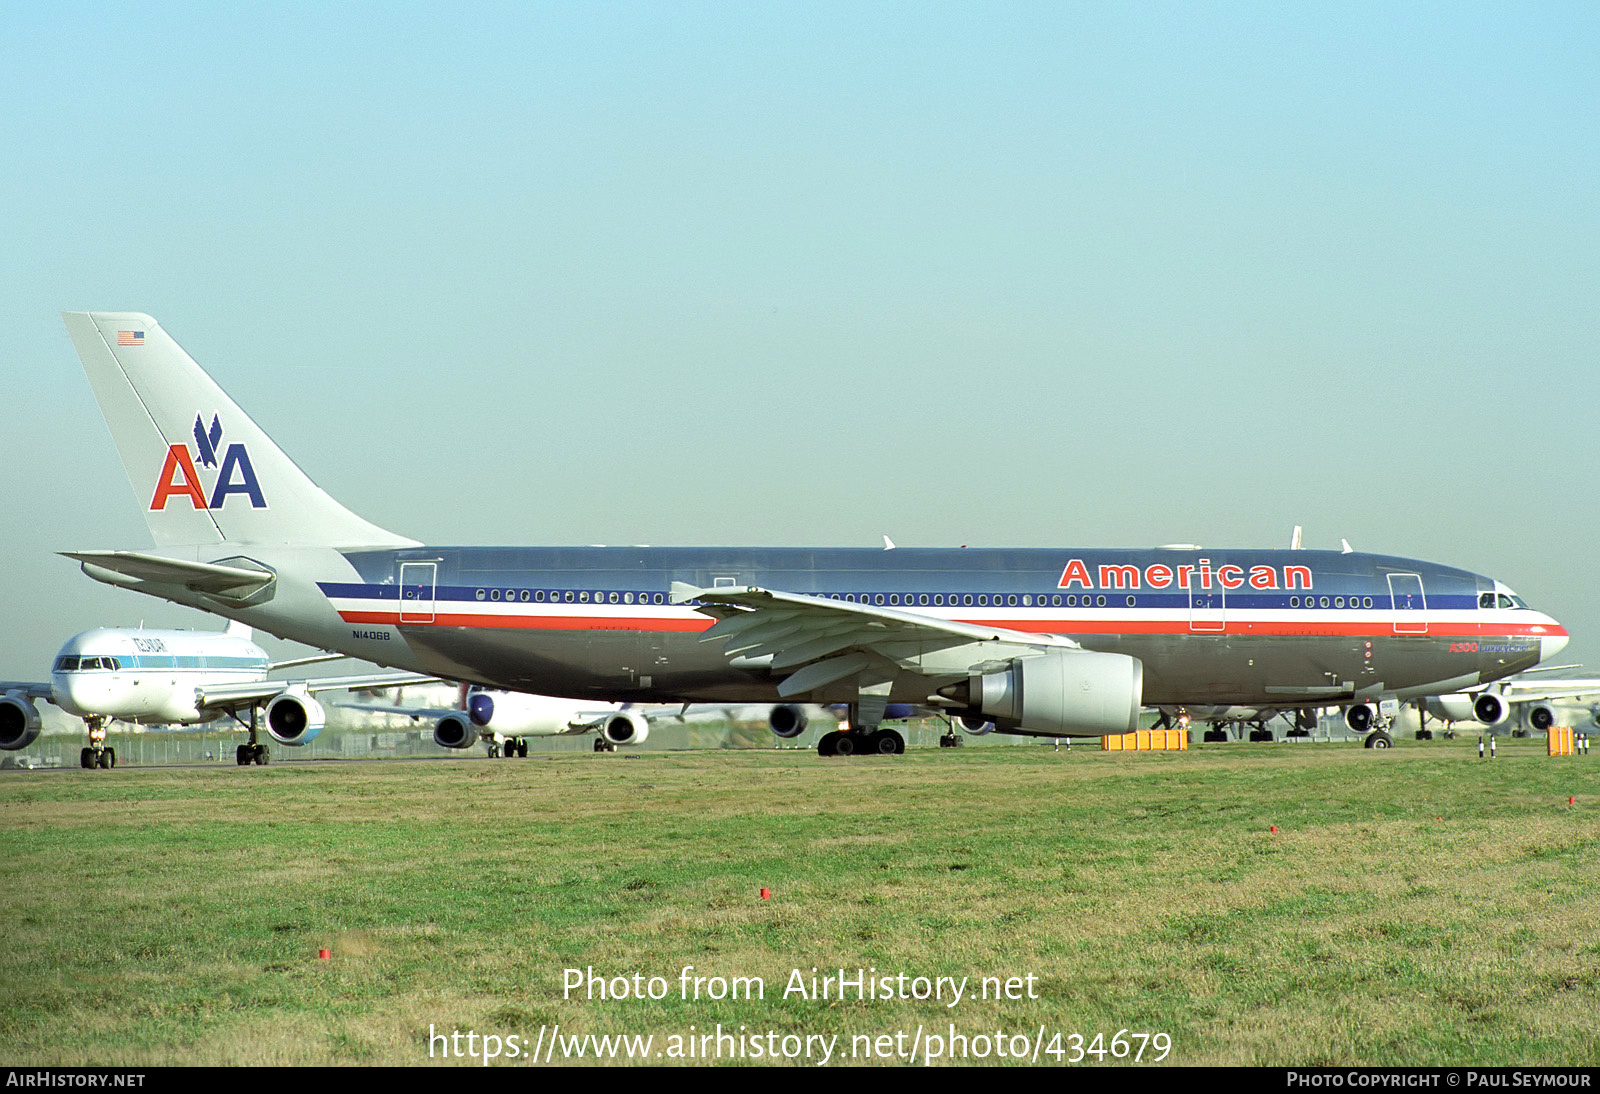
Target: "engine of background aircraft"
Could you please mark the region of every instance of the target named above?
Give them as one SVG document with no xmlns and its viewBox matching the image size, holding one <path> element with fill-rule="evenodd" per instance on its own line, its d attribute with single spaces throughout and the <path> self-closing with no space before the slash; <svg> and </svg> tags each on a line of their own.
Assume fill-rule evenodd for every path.
<svg viewBox="0 0 1600 1094">
<path fill-rule="evenodd" d="M 1487 725 L 1493 726 L 1501 724 L 1508 720 L 1511 714 L 1511 705 L 1501 696 L 1493 692 L 1482 692 L 1472 702 L 1472 717 Z"/>
<path fill-rule="evenodd" d="M 283 744 L 293 746 L 305 745 L 319 736 L 326 723 L 326 713 L 321 704 L 310 696 L 289 692 L 278 696 L 269 703 L 265 712 L 268 731 L 273 738 Z"/>
<path fill-rule="evenodd" d="M 769 727 L 776 736 L 785 739 L 793 739 L 804 733 L 809 724 L 809 719 L 804 707 L 797 704 L 780 704 L 773 707 L 769 713 Z"/>
<path fill-rule="evenodd" d="M 435 725 L 433 736 L 434 742 L 441 747 L 453 749 L 462 749 L 470 747 L 478 741 L 479 735 L 477 728 L 467 713 L 459 712 L 443 716 Z"/>
<path fill-rule="evenodd" d="M 38 737 L 41 729 L 41 717 L 32 700 L 25 695 L 8 694 L 0 699 L 0 749 L 17 750 L 27 747 Z"/>
<path fill-rule="evenodd" d="M 607 717 L 601 727 L 600 733 L 605 740 L 614 745 L 640 745 L 649 737 L 649 721 L 641 715 L 631 711 L 620 711 Z"/>
</svg>

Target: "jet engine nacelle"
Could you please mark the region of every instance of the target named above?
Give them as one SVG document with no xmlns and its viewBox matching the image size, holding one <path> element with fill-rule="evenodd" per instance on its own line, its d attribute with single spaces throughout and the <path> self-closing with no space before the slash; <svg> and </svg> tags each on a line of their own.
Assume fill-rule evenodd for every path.
<svg viewBox="0 0 1600 1094">
<path fill-rule="evenodd" d="M 1532 729 L 1543 732 L 1549 730 L 1556 722 L 1556 710 L 1547 703 L 1541 702 L 1531 705 L 1526 712 L 1527 724 Z"/>
<path fill-rule="evenodd" d="M 444 716 L 437 721 L 434 728 L 433 737 L 435 744 L 441 747 L 453 749 L 463 749 L 473 746 L 479 739 L 479 730 L 469 712 L 459 712 Z"/>
<path fill-rule="evenodd" d="M 940 694 L 965 704 L 968 714 L 983 714 L 1009 727 L 1009 732 L 1046 736 L 1102 736 L 1135 731 L 1142 706 L 1142 662 L 1128 655 L 1073 650 L 1014 660 L 1005 671 L 970 676 L 967 681 L 942 689 Z"/>
<path fill-rule="evenodd" d="M 0 749 L 17 750 L 25 748 L 37 738 L 41 730 L 41 719 L 37 708 L 27 695 L 12 693 L 0 698 Z"/>
<path fill-rule="evenodd" d="M 632 746 L 641 744 L 648 738 L 649 728 L 648 720 L 641 715 L 631 711 L 620 711 L 607 717 L 601 725 L 600 734 L 605 740 L 614 745 Z"/>
<path fill-rule="evenodd" d="M 1502 695 L 1492 692 L 1483 692 L 1476 696 L 1472 705 L 1473 716 L 1476 720 L 1491 726 L 1502 724 L 1510 717 L 1511 706 Z"/>
<path fill-rule="evenodd" d="M 958 720 L 964 732 L 977 736 L 987 735 L 993 732 L 996 727 L 994 721 L 980 714 L 973 714 L 969 713 L 960 715 Z"/>
<path fill-rule="evenodd" d="M 1348 727 L 1357 734 L 1368 732 L 1377 717 L 1377 710 L 1374 704 L 1364 703 L 1350 706 L 1345 710 L 1345 720 Z"/>
<path fill-rule="evenodd" d="M 769 713 L 769 726 L 774 734 L 780 738 L 791 739 L 798 737 L 808 728 L 809 720 L 804 707 L 796 704 L 781 704 L 773 707 Z"/>
<path fill-rule="evenodd" d="M 268 705 L 265 713 L 268 732 L 277 741 L 288 746 L 302 746 L 314 740 L 326 725 L 326 712 L 319 702 L 307 695 L 291 692 L 276 696 Z"/>
<path fill-rule="evenodd" d="M 1474 720 L 1473 705 L 1473 695 L 1461 693 L 1426 698 L 1424 702 L 1424 709 L 1430 716 L 1451 722 L 1457 722 Z"/>
</svg>

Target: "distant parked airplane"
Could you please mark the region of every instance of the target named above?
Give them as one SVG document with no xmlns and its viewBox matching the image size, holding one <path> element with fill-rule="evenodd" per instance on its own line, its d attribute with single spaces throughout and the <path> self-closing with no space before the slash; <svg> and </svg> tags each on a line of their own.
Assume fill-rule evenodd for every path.
<svg viewBox="0 0 1600 1094">
<path fill-rule="evenodd" d="M 334 654 L 271 663 L 246 626 L 234 622 L 223 632 L 99 627 L 74 636 L 62 647 L 55 660 L 49 682 L 0 682 L 0 749 L 19 751 L 38 737 L 42 720 L 33 700 L 44 699 L 85 720 L 90 742 L 79 754 L 83 768 L 115 766 L 115 750 L 105 744 L 108 723 L 113 720 L 142 724 L 198 724 L 231 715 L 249 734 L 249 742 L 237 747 L 237 764 L 268 764 L 271 754 L 258 739 L 256 713 L 264 708 L 268 733 L 280 743 L 298 747 L 316 738 L 326 723 L 324 708 L 312 695 L 329 690 L 420 682 L 433 679 L 420 674 L 391 672 L 294 680 L 268 680 L 268 672 L 344 657 Z"/>
<path fill-rule="evenodd" d="M 599 752 L 644 744 L 653 727 L 702 719 L 741 720 L 763 719 L 779 738 L 798 738 L 815 720 L 837 730 L 838 720 L 825 708 L 795 704 L 753 707 L 730 704 L 692 704 L 639 706 L 619 703 L 597 704 L 544 695 L 463 686 L 461 700 L 454 709 L 359 704 L 355 708 L 434 720 L 433 740 L 440 747 L 463 750 L 483 740 L 492 756 L 527 756 L 529 738 L 595 734 L 594 751 Z"/>
</svg>

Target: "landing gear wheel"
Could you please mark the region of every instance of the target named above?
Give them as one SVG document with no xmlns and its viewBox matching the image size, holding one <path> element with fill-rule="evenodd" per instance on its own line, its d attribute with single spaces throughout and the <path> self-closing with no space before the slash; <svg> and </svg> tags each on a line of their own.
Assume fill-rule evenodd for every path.
<svg viewBox="0 0 1600 1094">
<path fill-rule="evenodd" d="M 963 747 L 965 742 L 963 738 L 956 734 L 950 733 L 941 736 L 939 740 L 939 747 L 944 748 L 950 748 Z"/>
<path fill-rule="evenodd" d="M 263 744 L 258 744 L 253 747 L 254 756 L 253 754 L 254 763 L 258 766 L 267 766 L 270 762 L 270 753 L 267 747 Z"/>
<path fill-rule="evenodd" d="M 116 765 L 116 756 L 114 748 L 107 747 L 104 751 L 104 754 L 107 758 L 107 766 L 113 769 Z"/>
<path fill-rule="evenodd" d="M 240 744 L 236 750 L 236 762 L 238 766 L 246 766 L 252 763 L 253 759 L 253 746 L 244 744 Z"/>
<path fill-rule="evenodd" d="M 827 757 L 836 755 L 837 740 L 844 735 L 838 731 L 831 731 L 819 737 L 817 748 L 819 756 Z"/>
<path fill-rule="evenodd" d="M 95 762 L 98 767 L 102 769 L 109 769 L 111 766 L 110 758 L 106 750 L 101 750 L 95 758 Z"/>
<path fill-rule="evenodd" d="M 885 729 L 872 734 L 868 743 L 871 751 L 880 755 L 899 755 L 905 752 L 905 743 L 903 738 L 897 731 L 890 729 Z"/>
<path fill-rule="evenodd" d="M 1393 747 L 1393 739 L 1387 732 L 1380 730 L 1372 733 L 1365 740 L 1364 747 L 1371 749 L 1388 749 Z"/>
<path fill-rule="evenodd" d="M 488 758 L 499 758 L 501 754 L 501 750 L 498 743 L 489 743 L 487 750 Z"/>
<path fill-rule="evenodd" d="M 84 747 L 81 751 L 80 756 L 80 763 L 82 768 L 87 769 L 93 769 L 96 765 L 95 757 L 92 749 L 88 747 Z"/>
<path fill-rule="evenodd" d="M 860 749 L 861 742 L 856 732 L 839 732 L 833 747 L 833 755 L 848 756 L 856 754 Z"/>
<path fill-rule="evenodd" d="M 528 754 L 528 742 L 524 739 L 519 739 L 517 743 L 517 753 L 520 758 L 526 758 Z"/>
</svg>

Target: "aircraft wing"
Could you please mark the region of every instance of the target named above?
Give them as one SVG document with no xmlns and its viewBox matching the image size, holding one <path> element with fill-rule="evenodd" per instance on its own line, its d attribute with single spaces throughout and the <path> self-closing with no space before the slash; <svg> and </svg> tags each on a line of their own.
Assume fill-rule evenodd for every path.
<svg viewBox="0 0 1600 1094">
<path fill-rule="evenodd" d="M 0 694 L 19 694 L 28 698 L 52 700 L 52 691 L 50 683 L 28 682 L 0 681 Z"/>
<path fill-rule="evenodd" d="M 292 690 L 313 694 L 323 691 L 370 687 L 386 687 L 439 682 L 439 678 L 413 673 L 396 673 L 390 672 L 338 677 L 327 677 L 298 680 L 274 680 L 226 684 L 214 684 L 197 688 L 197 702 L 203 707 L 228 708 L 269 701 L 282 693 Z"/>
<path fill-rule="evenodd" d="M 1514 678 L 1497 685 L 1490 685 L 1491 689 L 1497 687 L 1503 696 L 1512 702 L 1535 702 L 1544 700 L 1600 694 L 1600 679 L 1595 678 L 1579 679 L 1555 679 L 1541 680 Z"/>
<path fill-rule="evenodd" d="M 785 675 L 777 690 L 786 700 L 853 677 L 865 690 L 907 671 L 931 677 L 963 674 L 975 663 L 1006 655 L 999 647 L 1014 647 L 1012 652 L 1077 646 L 1060 636 L 947 620 L 892 608 L 747 586 L 704 589 L 675 582 L 672 588 L 673 603 L 697 602 L 696 609 L 719 620 L 702 635 L 702 641 L 723 641 L 726 655 L 751 661 L 770 658 L 769 669 L 776 675 Z"/>
<path fill-rule="evenodd" d="M 467 713 L 463 708 L 435 708 L 361 703 L 357 704 L 338 704 L 340 709 L 401 715 L 423 720 L 434 721 L 453 715 L 463 715 Z M 618 713 L 615 709 L 603 711 L 576 711 L 571 713 L 562 727 L 553 733 L 548 731 L 526 735 L 545 736 L 579 735 L 599 731 L 607 718 Z M 505 735 L 518 735 L 519 731 L 526 731 L 520 726 L 505 729 Z M 480 727 L 499 732 L 499 727 Z M 655 720 L 656 715 L 645 715 L 650 720 Z"/>
</svg>

